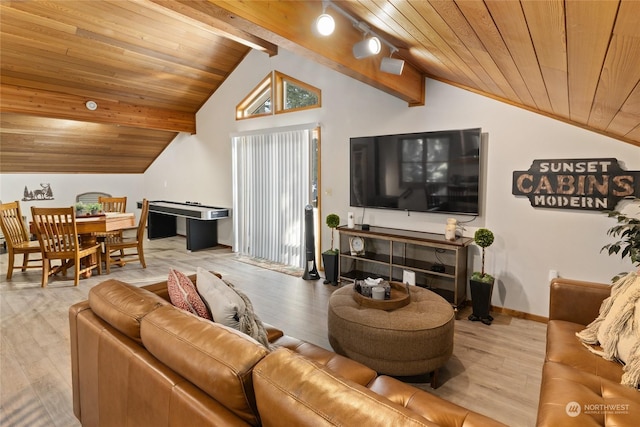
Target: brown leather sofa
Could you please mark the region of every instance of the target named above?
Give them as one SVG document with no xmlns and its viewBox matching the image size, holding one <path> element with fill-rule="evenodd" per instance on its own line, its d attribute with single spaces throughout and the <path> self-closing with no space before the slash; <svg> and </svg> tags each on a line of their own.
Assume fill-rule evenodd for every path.
<svg viewBox="0 0 640 427">
<path fill-rule="evenodd" d="M 623 372 L 621 363 L 606 360 L 588 350 L 576 337 L 576 333 L 581 331 L 598 316 L 601 304 L 610 294 L 610 285 L 566 279 L 556 279 L 551 282 L 549 319 L 547 331 L 546 354 L 542 372 L 542 381 L 537 421 L 538 427 L 573 427 L 598 426 L 635 427 L 640 426 L 640 391 L 620 384 Z"/>
<path fill-rule="evenodd" d="M 84 426 L 268 426 L 389 426 L 393 425 L 486 427 L 504 425 L 487 417 L 470 411 L 390 377 L 380 376 L 365 366 L 327 350 L 285 335 L 273 327 L 267 327 L 269 339 L 274 348 L 269 350 L 241 332 L 205 320 L 172 306 L 168 301 L 166 282 L 140 288 L 109 279 L 90 290 L 88 300 L 70 307 L 71 348 L 74 413 Z"/>
</svg>

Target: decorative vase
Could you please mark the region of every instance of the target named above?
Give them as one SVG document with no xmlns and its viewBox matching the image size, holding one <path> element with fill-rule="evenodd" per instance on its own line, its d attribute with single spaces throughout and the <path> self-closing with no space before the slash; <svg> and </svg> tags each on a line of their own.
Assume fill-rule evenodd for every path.
<svg viewBox="0 0 640 427">
<path fill-rule="evenodd" d="M 323 253 L 322 256 L 325 273 L 325 279 L 324 284 L 328 284 L 330 283 L 335 286 L 338 285 L 338 261 L 339 259 L 338 254 L 330 253 Z"/>
<path fill-rule="evenodd" d="M 467 318 L 472 321 L 481 321 L 483 324 L 490 325 L 494 318 L 490 314 L 491 300 L 494 283 L 494 279 L 490 283 L 474 280 L 470 280 L 470 286 L 473 311 L 471 315 Z"/>
<path fill-rule="evenodd" d="M 445 227 L 445 236 L 446 240 L 453 241 L 456 239 L 457 220 L 453 218 L 447 218 L 447 223 Z"/>
</svg>

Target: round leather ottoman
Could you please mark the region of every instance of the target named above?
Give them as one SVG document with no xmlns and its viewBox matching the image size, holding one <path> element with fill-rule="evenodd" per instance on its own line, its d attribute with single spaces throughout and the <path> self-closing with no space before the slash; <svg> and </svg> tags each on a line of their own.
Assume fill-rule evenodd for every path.
<svg viewBox="0 0 640 427">
<path fill-rule="evenodd" d="M 328 312 L 328 329 L 329 341 L 335 352 L 359 362 L 375 370 L 379 373 L 395 376 L 407 376 L 432 373 L 432 387 L 436 386 L 436 372 L 452 356 L 455 314 L 452 306 L 444 298 L 429 290 L 412 286 L 410 303 L 406 306 L 395 310 L 388 311 L 360 306 L 353 298 L 353 286 L 345 286 L 335 291 L 330 298 Z"/>
</svg>

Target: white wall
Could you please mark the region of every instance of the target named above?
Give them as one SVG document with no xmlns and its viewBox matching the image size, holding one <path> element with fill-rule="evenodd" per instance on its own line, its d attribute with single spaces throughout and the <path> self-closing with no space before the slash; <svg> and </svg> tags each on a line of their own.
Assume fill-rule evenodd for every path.
<svg viewBox="0 0 640 427">
<path fill-rule="evenodd" d="M 0 199 L 4 203 L 19 200 L 23 214 L 30 219 L 30 207 L 34 205 L 40 207 L 62 207 L 74 205 L 77 194 L 94 191 L 104 192 L 118 197 L 127 196 L 127 210 L 135 213 L 138 218 L 139 211 L 136 207 L 136 202 L 141 201 L 144 195 L 143 182 L 143 174 L 11 174 L 0 174 Z M 54 200 L 22 201 L 25 186 L 31 191 L 41 188 L 41 183 L 50 183 L 53 194 Z"/>
<path fill-rule="evenodd" d="M 145 173 L 145 189 L 150 197 L 180 200 L 196 200 L 203 203 L 231 207 L 231 152 L 230 135 L 236 132 L 319 121 L 322 127 L 321 172 L 322 215 L 337 212 L 345 223 L 347 211 L 362 213 L 349 207 L 348 177 L 349 159 L 348 146 L 349 136 L 479 127 L 489 134 L 486 155 L 485 204 L 482 215 L 467 227 L 466 235 L 472 236 L 477 227 L 486 226 L 495 232 L 496 242 L 487 251 L 487 270 L 495 274 L 498 280 L 492 304 L 545 317 L 548 313 L 548 274 L 550 269 L 557 270 L 562 277 L 605 282 L 618 272 L 631 269 L 631 263 L 600 253 L 600 248 L 611 240 L 605 232 L 614 222 L 601 213 L 563 210 L 533 209 L 526 198 L 511 195 L 512 172 L 527 170 L 535 159 L 614 157 L 625 163 L 627 170 L 640 170 L 640 151 L 637 147 L 514 107 L 435 81 L 427 80 L 426 106 L 409 108 L 405 102 L 284 50 L 274 57 L 252 51 L 197 114 L 197 135 L 181 135 Z M 234 121 L 235 107 L 268 73 L 274 69 L 322 89 L 322 108 L 264 118 Z M 365 219 L 369 224 L 443 233 L 447 215 L 388 211 L 367 209 Z M 231 220 L 220 222 L 220 241 L 232 245 Z M 473 245 L 471 264 L 479 270 L 479 249 Z M 322 247 L 329 247 L 330 233 L 323 226 Z"/>
<path fill-rule="evenodd" d="M 346 224 L 347 211 L 359 211 L 349 207 L 348 177 L 349 157 L 348 148 L 349 136 L 479 127 L 489 134 L 486 155 L 485 205 L 481 216 L 467 227 L 466 235 L 472 236 L 477 227 L 486 226 L 496 233 L 496 241 L 487 251 L 487 270 L 498 277 L 492 304 L 545 317 L 548 313 L 548 271 L 555 268 L 563 277 L 606 282 L 615 274 L 632 268 L 631 263 L 600 253 L 600 248 L 611 240 L 605 232 L 614 222 L 601 213 L 561 210 L 533 209 L 527 199 L 511 196 L 512 172 L 528 169 L 534 159 L 558 158 L 614 157 L 623 162 L 628 170 L 640 170 L 640 148 L 520 109 L 435 81 L 427 80 L 426 106 L 409 108 L 405 102 L 282 49 L 278 55 L 271 58 L 258 52 L 251 52 L 197 114 L 197 135 L 180 134 L 142 176 L 136 175 L 54 175 L 22 174 L 0 175 L 0 199 L 9 200 L 20 199 L 25 185 L 35 188 L 42 182 L 51 182 L 56 200 L 42 204 L 71 205 L 76 193 L 95 190 L 127 195 L 132 202 L 143 198 L 182 201 L 189 200 L 222 207 L 232 207 L 230 134 L 243 131 L 305 123 L 318 122 L 322 125 L 321 182 L 323 216 L 332 212 L 338 213 Z M 322 108 L 264 118 L 234 121 L 235 106 L 273 69 L 322 89 Z M 400 212 L 367 209 L 365 219 L 369 224 L 442 233 L 448 215 Z M 219 222 L 219 241 L 232 245 L 232 226 L 230 218 Z M 470 263 L 478 270 L 480 264 L 478 247 L 473 246 Z M 322 247 L 329 247 L 330 232 L 323 226 Z"/>
</svg>

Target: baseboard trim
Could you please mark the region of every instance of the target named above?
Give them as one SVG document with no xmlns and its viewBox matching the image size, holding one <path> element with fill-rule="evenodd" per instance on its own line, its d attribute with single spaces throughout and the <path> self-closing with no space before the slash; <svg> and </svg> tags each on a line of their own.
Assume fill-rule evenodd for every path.
<svg viewBox="0 0 640 427">
<path fill-rule="evenodd" d="M 526 320 L 530 320 L 542 323 L 548 323 L 548 318 L 543 316 L 536 315 L 520 311 L 506 308 L 502 307 L 491 306 L 491 310 L 495 312 L 508 315 L 512 317 L 525 319 Z"/>
<path fill-rule="evenodd" d="M 548 323 L 548 317 L 541 316 L 528 313 L 524 312 L 503 307 L 495 306 L 492 305 L 490 310 L 496 313 L 504 314 L 508 315 L 512 317 L 535 321 L 541 323 Z M 468 307 L 472 307 L 472 301 L 467 299 L 466 304 Z"/>
</svg>

